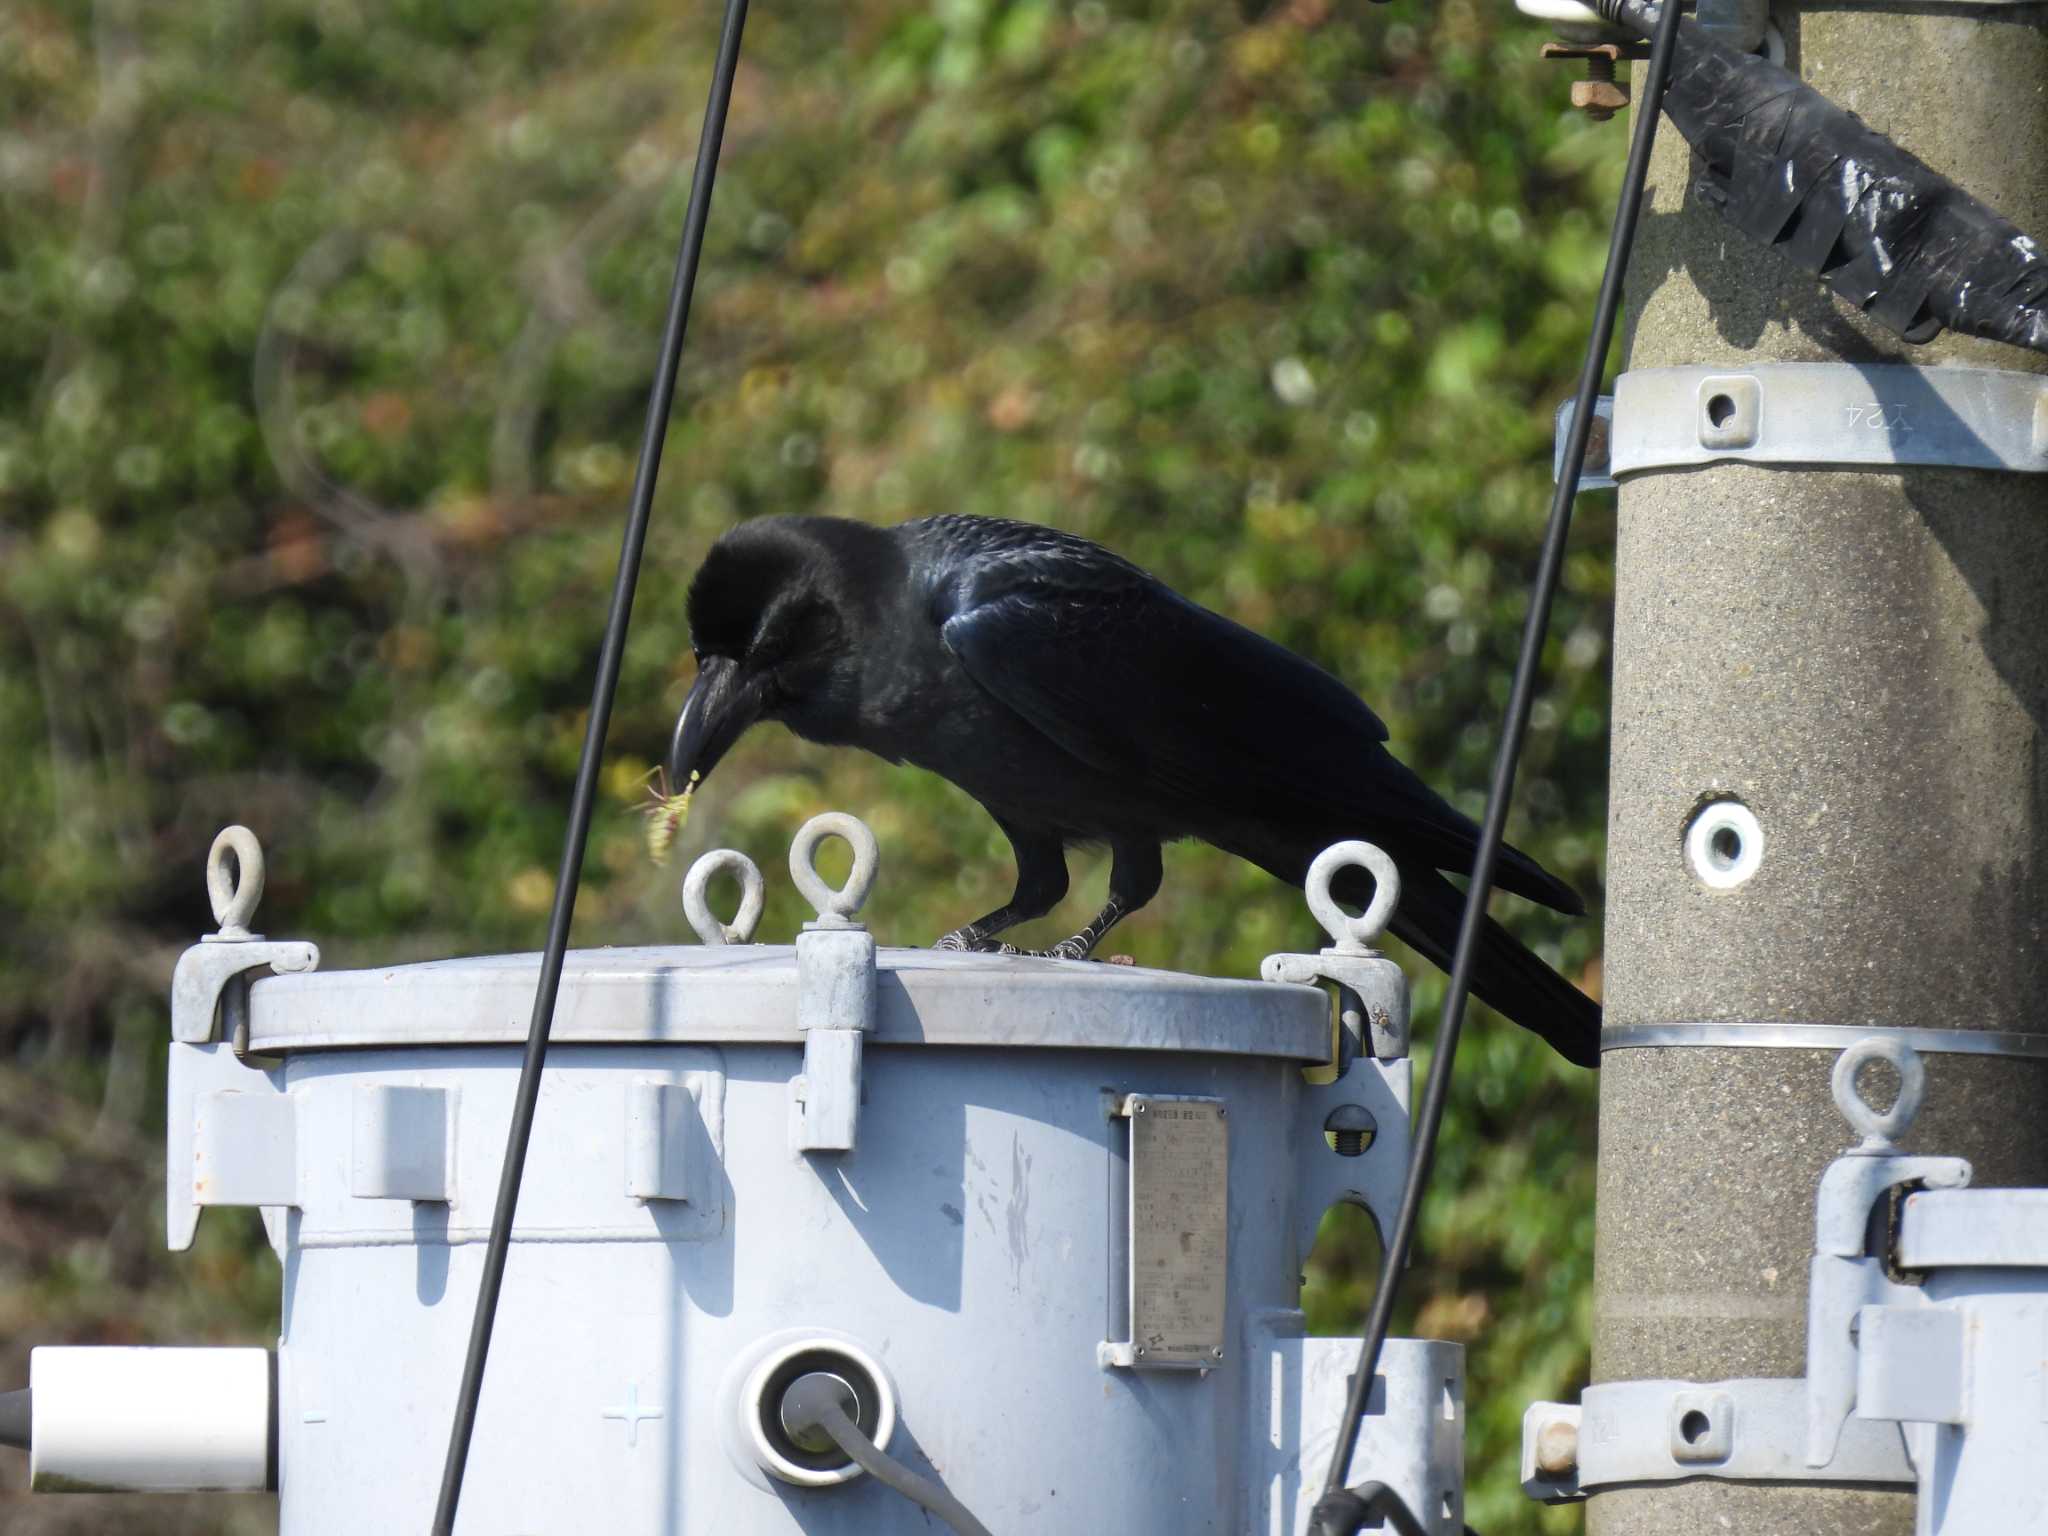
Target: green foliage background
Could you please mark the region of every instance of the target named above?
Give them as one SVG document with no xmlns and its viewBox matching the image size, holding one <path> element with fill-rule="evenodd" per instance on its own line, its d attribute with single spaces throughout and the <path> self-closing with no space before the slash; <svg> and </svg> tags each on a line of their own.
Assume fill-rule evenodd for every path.
<svg viewBox="0 0 2048 1536">
<path fill-rule="evenodd" d="M 171 962 L 209 924 L 199 870 L 216 827 L 246 821 L 271 852 L 264 929 L 319 940 L 329 967 L 538 946 L 709 67 L 716 8 L 611 0 L 56 0 L 0 9 L 0 698 L 0 1376 L 19 1381 L 34 1341 L 260 1339 L 275 1329 L 276 1269 L 253 1224 L 214 1212 L 193 1255 L 160 1253 L 161 1063 Z M 1079 3 L 1015 0 L 769 2 L 752 20 L 577 926 L 578 944 L 682 939 L 674 876 L 645 862 L 633 805 L 691 675 L 679 594 L 709 541 L 745 516 L 820 509 L 884 522 L 946 509 L 1038 519 L 1100 538 L 1188 593 L 1322 661 L 1374 702 L 1408 760 L 1477 813 L 1548 489 L 1548 419 L 1584 344 L 1622 131 L 1579 122 L 1508 0 Z M 1569 1527 L 1514 1488 L 1522 1404 L 1573 1390 L 1586 1369 L 1593 1084 L 1490 1015 L 1468 1038 L 1402 1326 L 1471 1346 L 1473 1524 L 1492 1535 Z M 982 812 L 944 783 L 762 731 L 706 785 L 681 852 L 736 845 L 772 870 L 805 815 L 849 807 L 877 827 L 886 870 L 871 920 L 885 942 L 922 943 L 1007 894 L 1007 849 Z M 1516 838 L 1596 898 L 1602 858 L 1611 505 L 1584 507 L 1525 770 Z M 1166 892 L 1112 942 L 1146 964 L 1247 976 L 1264 953 L 1317 942 L 1298 895 L 1204 848 L 1170 850 Z M 262 1502 L 1 1499 L 10 1530 L 261 1530 Z M 1373 1282 L 1370 1230 L 1333 1216 L 1307 1301 L 1319 1330 L 1355 1330 Z M 1507 920 L 1595 990 L 1599 931 L 1503 903 Z M 1085 862 L 1048 936 L 1093 911 L 1103 873 Z M 777 882 L 763 933 L 794 929 L 795 895 Z M 1418 963 L 1417 1017 L 1427 1031 L 1441 978 Z"/>
</svg>

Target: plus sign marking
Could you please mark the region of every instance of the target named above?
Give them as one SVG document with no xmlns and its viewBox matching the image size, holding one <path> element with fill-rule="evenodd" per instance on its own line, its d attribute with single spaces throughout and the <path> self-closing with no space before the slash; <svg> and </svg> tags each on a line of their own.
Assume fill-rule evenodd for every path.
<svg viewBox="0 0 2048 1536">
<path fill-rule="evenodd" d="M 660 1407 L 640 1406 L 638 1399 L 637 1383 L 628 1387 L 625 1404 L 601 1409 L 601 1416 L 607 1419 L 623 1420 L 626 1426 L 626 1438 L 628 1446 L 637 1446 L 638 1425 L 643 1420 L 663 1418 L 663 1411 Z"/>
</svg>

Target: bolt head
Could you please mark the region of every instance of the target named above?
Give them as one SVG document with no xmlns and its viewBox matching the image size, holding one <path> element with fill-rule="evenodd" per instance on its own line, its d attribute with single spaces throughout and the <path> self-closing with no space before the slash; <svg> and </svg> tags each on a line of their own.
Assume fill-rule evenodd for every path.
<svg viewBox="0 0 2048 1536">
<path fill-rule="evenodd" d="M 1596 121 L 1607 120 L 1629 105 L 1630 97 L 1627 87 L 1612 81 L 1583 80 L 1572 82 L 1570 94 L 1571 105 Z"/>
<path fill-rule="evenodd" d="M 1554 1418 L 1542 1422 L 1536 1433 L 1535 1463 L 1539 1472 L 1550 1478 L 1569 1477 L 1577 1467 L 1578 1427 L 1567 1419 Z"/>
<path fill-rule="evenodd" d="M 1219 1346 L 1212 1348 L 1211 1353 L 1212 1358 L 1219 1359 L 1223 1358 L 1224 1352 L 1223 1348 Z"/>
</svg>

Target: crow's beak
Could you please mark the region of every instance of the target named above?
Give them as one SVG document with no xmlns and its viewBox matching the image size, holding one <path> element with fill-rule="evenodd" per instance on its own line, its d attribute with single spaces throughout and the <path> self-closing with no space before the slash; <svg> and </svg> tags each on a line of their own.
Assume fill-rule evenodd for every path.
<svg viewBox="0 0 2048 1536">
<path fill-rule="evenodd" d="M 762 690 L 759 681 L 744 674 L 739 664 L 727 658 L 705 658 L 675 725 L 668 765 L 672 792 L 679 792 L 689 784 L 692 775 L 706 777 L 741 734 L 760 717 Z"/>
</svg>

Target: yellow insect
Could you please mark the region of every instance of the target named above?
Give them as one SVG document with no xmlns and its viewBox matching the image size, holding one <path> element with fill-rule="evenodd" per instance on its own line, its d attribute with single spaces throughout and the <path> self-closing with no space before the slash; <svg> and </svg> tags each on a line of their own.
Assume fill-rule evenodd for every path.
<svg viewBox="0 0 2048 1536">
<path fill-rule="evenodd" d="M 680 793 L 669 793 L 665 770 L 657 767 L 652 776 L 655 781 L 648 786 L 649 803 L 642 809 L 648 820 L 646 839 L 649 855 L 657 865 L 664 864 L 677 833 L 687 822 L 691 798 L 702 775 L 694 770 Z"/>
</svg>

